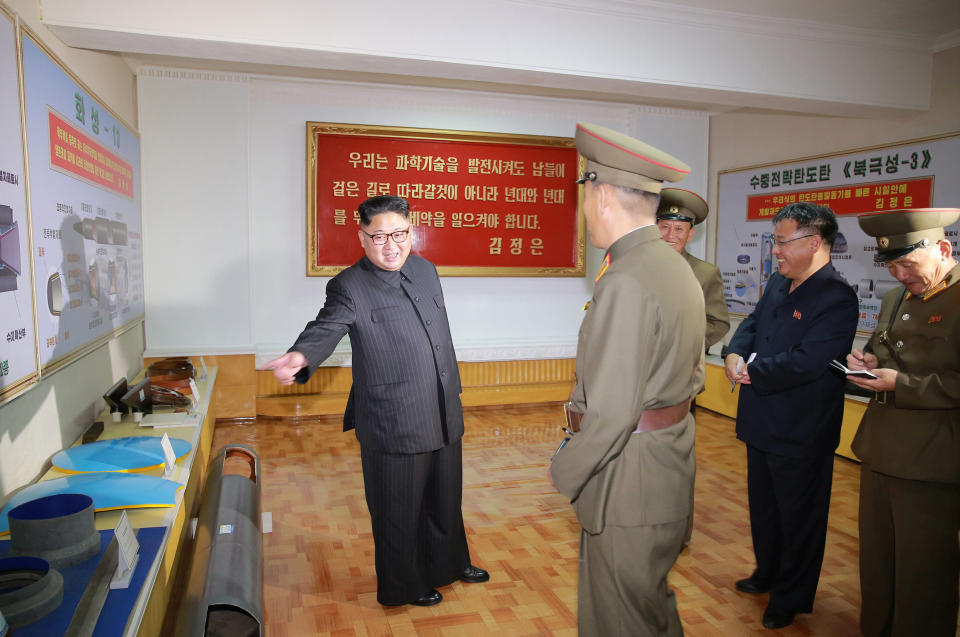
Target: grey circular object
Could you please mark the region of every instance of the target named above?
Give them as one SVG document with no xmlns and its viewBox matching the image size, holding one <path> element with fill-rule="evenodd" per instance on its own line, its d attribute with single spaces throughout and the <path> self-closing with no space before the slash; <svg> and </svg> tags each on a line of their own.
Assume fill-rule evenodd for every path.
<svg viewBox="0 0 960 637">
<path fill-rule="evenodd" d="M 101 537 L 94 524 L 93 498 L 82 494 L 55 494 L 26 502 L 10 510 L 8 514 L 10 533 L 10 556 L 33 556 L 47 561 L 54 568 L 66 568 L 84 561 L 98 554 L 101 547 Z"/>
<path fill-rule="evenodd" d="M 33 622 L 47 615 L 59 606 L 63 598 L 63 579 L 61 574 L 44 560 L 34 557 L 10 557 L 0 559 L 0 608 L 10 628 L 15 629 Z"/>
</svg>

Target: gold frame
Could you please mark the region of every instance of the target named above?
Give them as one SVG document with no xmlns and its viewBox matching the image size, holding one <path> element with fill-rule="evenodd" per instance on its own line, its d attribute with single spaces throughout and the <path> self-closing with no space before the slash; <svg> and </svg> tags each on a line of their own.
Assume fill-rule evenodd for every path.
<svg viewBox="0 0 960 637">
<path fill-rule="evenodd" d="M 332 277 L 349 266 L 317 266 L 317 248 L 314 238 L 317 232 L 316 187 L 317 154 L 316 139 L 317 133 L 357 135 L 370 135 L 408 139 L 496 143 L 511 144 L 520 143 L 550 147 L 570 148 L 575 146 L 574 138 L 532 135 L 371 125 L 362 125 L 306 121 L 306 276 Z M 480 266 L 437 266 L 440 276 L 477 277 L 508 276 L 513 277 L 581 277 L 585 276 L 586 225 L 582 210 L 583 186 L 578 187 L 577 205 L 576 264 L 570 268 L 547 268 Z M 584 159 L 578 156 L 578 170 L 583 171 Z"/>
</svg>

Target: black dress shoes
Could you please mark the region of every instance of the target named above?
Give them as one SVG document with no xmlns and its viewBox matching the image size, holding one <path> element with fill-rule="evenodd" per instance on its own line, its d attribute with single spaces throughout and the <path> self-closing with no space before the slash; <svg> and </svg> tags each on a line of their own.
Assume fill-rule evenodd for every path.
<svg viewBox="0 0 960 637">
<path fill-rule="evenodd" d="M 747 578 L 736 581 L 735 586 L 738 591 L 751 594 L 761 594 L 769 592 L 770 588 L 768 585 L 764 585 L 751 578 Z"/>
<path fill-rule="evenodd" d="M 460 577 L 460 580 L 468 583 L 476 583 L 485 582 L 490 579 L 489 573 L 482 569 L 472 565 L 468 565 L 463 571 Z"/>
<path fill-rule="evenodd" d="M 791 625 L 795 617 L 795 613 L 782 611 L 777 609 L 771 605 L 768 605 L 764 612 L 762 619 L 763 626 L 769 629 L 779 629 Z"/>
<path fill-rule="evenodd" d="M 411 602 L 412 605 L 421 606 L 431 606 L 440 603 L 443 599 L 441 594 L 436 590 L 431 590 L 430 592 Z"/>
</svg>

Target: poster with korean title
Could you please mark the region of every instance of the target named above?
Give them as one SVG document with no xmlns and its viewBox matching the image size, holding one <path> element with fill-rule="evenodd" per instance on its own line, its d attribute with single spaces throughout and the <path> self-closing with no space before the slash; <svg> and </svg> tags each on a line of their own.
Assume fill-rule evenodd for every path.
<svg viewBox="0 0 960 637">
<path fill-rule="evenodd" d="M 441 275 L 468 276 L 584 276 L 584 221 L 578 214 L 577 155 L 572 138 L 307 122 L 307 275 L 329 277 L 363 256 L 358 237 L 359 224 L 358 205 L 376 194 L 406 197 L 410 205 L 412 251 L 436 264 Z"/>
<path fill-rule="evenodd" d="M 144 311 L 142 263 L 139 138 L 25 31 L 22 39 L 27 142 L 29 161 L 39 353 L 41 371 L 52 370 L 86 352 L 126 325 L 142 318 Z"/>
<path fill-rule="evenodd" d="M 29 229 L 27 219 L 18 71 L 16 30 L 13 16 L 0 7 L 0 340 L 0 402 L 8 400 L 33 384 L 37 380 L 38 366 L 34 325 L 34 310 L 30 272 Z"/>
<path fill-rule="evenodd" d="M 830 207 L 837 215 L 839 232 L 831 254 L 833 265 L 852 286 L 860 298 L 860 331 L 868 332 L 874 330 L 884 293 L 900 285 L 883 264 L 873 263 L 876 241 L 861 230 L 857 221 L 858 214 L 897 209 L 937 207 L 960 207 L 960 133 L 782 163 L 720 172 L 718 179 L 718 206 L 717 263 L 722 273 L 727 304 L 732 313 L 743 316 L 753 311 L 771 275 L 777 271 L 777 259 L 772 253 L 773 229 L 772 218 L 780 208 L 790 203 L 806 201 Z M 957 253 L 959 223 L 945 229 Z"/>
</svg>

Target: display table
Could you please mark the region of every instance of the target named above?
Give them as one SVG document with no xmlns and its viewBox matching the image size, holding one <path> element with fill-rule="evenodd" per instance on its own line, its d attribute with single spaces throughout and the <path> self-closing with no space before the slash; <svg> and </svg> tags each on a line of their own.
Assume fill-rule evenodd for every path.
<svg viewBox="0 0 960 637">
<path fill-rule="evenodd" d="M 178 493 L 174 507 L 124 509 L 133 529 L 161 528 L 162 536 L 155 550 L 146 556 L 150 564 L 141 588 L 134 602 L 122 633 L 126 637 L 133 636 L 152 637 L 160 635 L 183 552 L 181 548 L 187 533 L 204 482 L 211 451 L 216 416 L 213 398 L 217 367 L 208 367 L 206 379 L 198 380 L 200 425 L 159 427 L 142 427 L 133 421 L 132 415 L 125 414 L 121 423 L 113 423 L 106 409 L 98 418 L 104 422 L 104 429 L 97 440 L 103 440 L 135 436 L 162 436 L 165 432 L 170 436 L 184 439 L 191 443 L 190 453 L 178 460 L 172 475 L 164 476 L 162 468 L 148 471 L 143 474 L 166 478 L 185 485 Z M 95 521 L 98 530 L 114 529 L 120 518 L 122 510 L 96 512 Z M 68 475 L 52 468 L 40 480 L 47 480 Z M 113 590 L 107 600 L 107 605 L 115 593 Z M 143 377 L 142 372 L 132 384 Z"/>
</svg>

